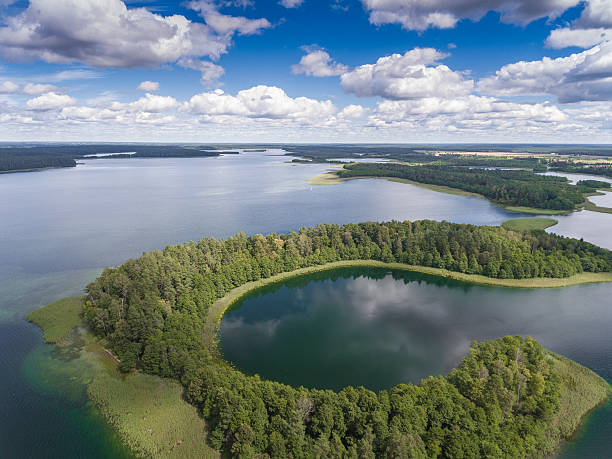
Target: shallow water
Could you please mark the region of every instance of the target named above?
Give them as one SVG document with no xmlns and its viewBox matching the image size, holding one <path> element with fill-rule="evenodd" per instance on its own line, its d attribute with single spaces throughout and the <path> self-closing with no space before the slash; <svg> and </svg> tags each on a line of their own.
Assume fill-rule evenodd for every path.
<svg viewBox="0 0 612 459">
<path fill-rule="evenodd" d="M 113 434 L 82 397 L 70 398 L 72 393 L 84 393 L 84 382 L 78 378 L 73 379 L 74 385 L 66 385 L 61 371 L 53 372 L 44 368 L 60 367 L 60 361 L 52 359 L 51 347 L 43 344 L 40 330 L 24 321 L 27 312 L 64 296 L 79 294 L 87 283 L 93 280 L 104 266 L 119 264 L 146 251 L 206 236 L 223 237 L 242 231 L 248 234 L 286 231 L 320 223 L 342 223 L 375 220 L 436 219 L 467 223 L 495 225 L 521 215 L 508 212 L 482 199 L 436 193 L 421 187 L 373 179 L 351 181 L 335 186 L 310 186 L 305 180 L 325 171 L 326 165 L 297 165 L 284 162 L 278 151 L 208 158 L 170 159 L 106 159 L 88 160 L 75 168 L 0 175 L 0 363 L 0 421 L 0 457 L 72 457 L 75 450 L 82 457 L 114 457 L 119 456 Z M 611 215 L 582 212 L 558 219 L 561 223 L 551 231 L 582 237 L 612 249 Z"/>
</svg>

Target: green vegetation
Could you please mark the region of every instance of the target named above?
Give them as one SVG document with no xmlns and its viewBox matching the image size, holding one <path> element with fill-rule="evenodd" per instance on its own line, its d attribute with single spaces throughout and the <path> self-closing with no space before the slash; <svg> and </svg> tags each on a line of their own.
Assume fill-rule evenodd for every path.
<svg viewBox="0 0 612 459">
<path fill-rule="evenodd" d="M 599 189 L 604 189 L 611 188 L 612 186 L 609 182 L 600 181 L 596 180 L 581 180 L 577 182 L 577 186 L 582 186 L 587 188 L 591 188 L 596 190 Z"/>
<path fill-rule="evenodd" d="M 537 215 L 560 215 L 567 214 L 569 211 L 561 210 L 554 210 L 533 208 L 529 207 L 517 206 L 503 206 L 506 210 L 514 212 L 521 213 Z"/>
<path fill-rule="evenodd" d="M 612 177 L 612 166 L 608 163 L 598 163 L 586 165 L 582 164 L 578 164 L 571 161 L 555 161 L 550 164 L 550 170 L 562 172 L 583 174 L 604 176 L 608 177 Z"/>
<path fill-rule="evenodd" d="M 195 145 L 168 145 L 134 144 L 68 144 L 66 145 L 27 145 L 7 146 L 0 148 L 0 172 L 13 172 L 62 167 L 76 167 L 76 159 L 84 159 L 87 155 L 108 154 L 114 154 L 113 158 L 136 157 L 201 157 L 218 156 L 222 154 L 238 154 L 234 151 L 219 151 L 215 146 Z"/>
<path fill-rule="evenodd" d="M 546 435 L 553 443 L 570 438 L 577 430 L 584 415 L 607 399 L 610 394 L 610 385 L 604 380 L 598 377 L 590 370 L 564 357 L 551 353 L 551 358 L 554 362 L 555 371 L 561 380 L 560 395 L 560 408 L 554 420 L 547 429 Z"/>
<path fill-rule="evenodd" d="M 603 213 L 612 213 L 612 208 L 598 206 L 594 203 L 587 199 L 583 206 L 584 209 L 589 211 L 593 211 Z"/>
<path fill-rule="evenodd" d="M 526 170 L 491 170 L 440 165 L 408 166 L 400 164 L 386 163 L 358 163 L 345 166 L 343 170 L 338 173 L 341 178 L 345 178 L 365 176 L 382 177 L 391 177 L 411 180 L 422 183 L 445 186 L 483 195 L 494 202 L 506 206 L 518 206 L 557 211 L 571 211 L 584 201 L 583 190 L 575 185 L 568 184 L 566 178 L 553 176 L 542 176 Z"/>
<path fill-rule="evenodd" d="M 183 400 L 183 387 L 174 381 L 137 373 L 121 378 L 107 370 L 99 373 L 88 387 L 88 395 L 105 417 L 115 428 L 126 445 L 139 457 L 178 458 L 219 458 L 220 454 L 208 446 L 206 424 L 194 406 Z"/>
<path fill-rule="evenodd" d="M 83 296 L 62 299 L 29 314 L 28 319 L 40 326 L 47 343 L 57 343 L 61 354 L 80 354 L 85 357 L 70 360 L 75 367 L 73 371 L 80 375 L 86 375 L 83 382 L 88 384 L 88 395 L 109 422 L 115 427 L 125 444 L 140 457 L 177 458 L 211 458 L 220 456 L 207 445 L 207 429 L 205 421 L 200 417 L 195 407 L 183 399 L 183 387 L 175 381 L 138 373 L 123 375 L 117 371 L 117 361 L 89 333 L 75 334 L 75 327 L 84 326 L 81 316 L 84 300 Z M 82 343 L 75 349 L 75 341 Z"/>
<path fill-rule="evenodd" d="M 551 227 L 557 224 L 559 222 L 557 220 L 549 218 L 540 218 L 535 217 L 531 218 L 526 218 L 512 219 L 505 222 L 500 225 L 504 228 L 511 231 L 526 231 L 543 230 L 547 228 Z"/>
<path fill-rule="evenodd" d="M 17 172 L 51 168 L 72 167 L 76 167 L 76 161 L 69 156 L 45 156 L 30 154 L 26 155 L 18 154 L 12 154 L 4 152 L 0 149 L 0 172 Z"/>
<path fill-rule="evenodd" d="M 507 337 L 496 341 L 473 344 L 469 354 L 448 377 L 430 377 L 418 385 L 402 384 L 389 390 L 375 393 L 364 388 L 348 387 L 339 392 L 295 388 L 243 374 L 225 365 L 210 364 L 199 368 L 187 386 L 189 399 L 200 406 L 211 424 L 211 444 L 234 456 L 249 457 L 264 453 L 273 457 L 532 457 L 554 452 L 560 438 L 567 438 L 559 426 L 567 421 L 559 418 L 562 392 L 585 408 L 572 412 L 572 419 L 579 419 L 608 396 L 604 384 L 594 373 L 589 376 L 589 388 L 599 389 L 587 398 L 581 399 L 580 389 L 565 383 L 556 370 L 557 360 L 535 341 L 518 337 Z"/>
<path fill-rule="evenodd" d="M 238 235 L 225 240 L 206 239 L 151 252 L 114 269 L 106 269 L 95 283 L 89 284 L 84 315 L 91 329 L 106 341 L 125 372 L 136 368 L 146 373 L 181 380 L 188 400 L 200 409 L 210 428 L 210 446 L 234 456 L 309 457 L 433 456 L 536 455 L 551 451 L 555 446 L 546 433 L 560 407 L 560 382 L 545 352 L 535 341 L 513 337 L 475 346 L 469 356 L 448 378 L 429 378 L 417 386 L 403 385 L 376 394 L 364 388 L 349 387 L 338 393 L 292 387 L 246 375 L 230 367 L 220 357 L 213 338 L 217 323 L 228 302 L 221 299 L 228 294 L 235 298 L 263 279 L 301 269 L 322 269 L 330 262 L 351 263 L 355 260 L 422 265 L 424 271 L 448 269 L 463 275 L 505 279 L 547 277 L 564 278 L 587 271 L 586 275 L 612 271 L 612 253 L 587 243 L 540 232 L 518 233 L 499 228 L 423 221 L 319 226 L 284 235 L 252 236 Z"/>
<path fill-rule="evenodd" d="M 60 343 L 68 337 L 73 329 L 82 323 L 81 314 L 83 307 L 84 297 L 74 297 L 61 299 L 44 307 L 28 313 L 27 319 L 40 327 L 43 331 L 43 337 L 46 343 Z"/>
</svg>

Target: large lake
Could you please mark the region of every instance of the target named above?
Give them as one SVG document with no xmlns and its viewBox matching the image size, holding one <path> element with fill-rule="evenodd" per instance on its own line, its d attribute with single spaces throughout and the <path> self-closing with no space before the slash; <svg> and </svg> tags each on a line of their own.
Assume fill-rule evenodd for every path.
<svg viewBox="0 0 612 459">
<path fill-rule="evenodd" d="M 296 165 L 285 162 L 280 150 L 200 159 L 109 159 L 89 160 L 75 168 L 0 175 L 0 366 L 0 449 L 2 457 L 127 457 L 114 434 L 87 401 L 85 390 L 88 375 L 73 376 L 53 352 L 53 347 L 44 345 L 39 329 L 25 321 L 27 312 L 64 296 L 80 294 L 85 284 L 93 280 L 104 266 L 118 264 L 145 251 L 206 236 L 225 237 L 244 230 L 247 234 L 285 231 L 319 223 L 342 223 L 375 220 L 431 219 L 494 225 L 516 216 L 482 199 L 442 194 L 414 186 L 378 180 L 355 180 L 336 186 L 309 186 L 306 180 L 326 170 L 324 164 Z M 612 286 L 580 286 L 580 295 L 571 294 L 571 289 L 554 291 L 557 298 L 546 311 L 553 311 L 558 298 L 573 297 L 576 322 L 572 333 L 557 329 L 556 317 L 538 316 L 537 325 L 552 330 L 541 339 L 544 345 L 565 354 L 612 380 L 612 339 L 604 339 L 596 346 L 585 346 L 585 339 L 592 334 L 588 320 L 596 311 L 605 312 L 605 299 L 612 297 Z M 560 218 L 560 225 L 551 229 L 562 234 L 578 236 L 612 249 L 611 215 L 582 212 Z M 584 432 L 566 450 L 578 457 L 588 454 L 594 444 L 612 451 L 612 405 L 595 412 Z M 585 300 L 604 288 L 603 303 L 596 308 Z M 612 328 L 611 318 L 599 315 L 598 326 Z M 514 291 L 505 290 L 508 306 Z M 451 287 L 436 287 L 442 296 Z"/>
</svg>

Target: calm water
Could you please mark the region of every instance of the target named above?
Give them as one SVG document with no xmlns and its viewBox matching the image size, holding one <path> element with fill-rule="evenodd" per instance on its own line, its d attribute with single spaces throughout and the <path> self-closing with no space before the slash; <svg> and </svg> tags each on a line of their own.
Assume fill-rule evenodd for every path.
<svg viewBox="0 0 612 459">
<path fill-rule="evenodd" d="M 268 286 L 251 293 L 224 316 L 221 326 L 221 347 L 225 357 L 243 371 L 294 385 L 338 390 L 348 385 L 360 385 L 377 390 L 408 382 L 416 383 L 430 375 L 446 374 L 460 362 L 473 340 L 493 339 L 510 334 L 531 335 L 548 348 L 586 364 L 608 379 L 612 379 L 610 326 L 612 315 L 609 299 L 612 294 L 612 285 L 579 286 L 563 289 L 510 289 L 476 286 L 422 274 L 373 268 L 343 268 L 301 277 Z M 611 410 L 609 405 L 597 412 L 597 426 L 591 421 L 591 430 L 579 436 L 580 449 L 572 445 L 580 457 L 608 457 L 612 445 Z"/>
<path fill-rule="evenodd" d="M 53 347 L 42 344 L 40 330 L 24 321 L 27 312 L 64 296 L 79 294 L 86 283 L 93 280 L 104 266 L 118 264 L 145 251 L 206 236 L 223 237 L 242 231 L 248 234 L 286 231 L 323 222 L 338 223 L 378 220 L 426 218 L 478 224 L 498 224 L 517 215 L 505 211 L 481 199 L 439 194 L 419 187 L 377 180 L 355 180 L 336 186 L 310 186 L 305 181 L 325 170 L 325 165 L 293 165 L 285 162 L 278 151 L 211 158 L 183 159 L 116 159 L 90 160 L 75 168 L 26 173 L 0 175 L 0 375 L 0 457 L 119 457 L 124 454 L 111 431 L 87 403 L 80 368 L 72 373 L 53 355 Z M 611 215 L 582 212 L 565 218 L 555 231 L 588 239 L 612 249 Z M 579 360 L 595 369 L 586 351 L 584 358 Z"/>
</svg>

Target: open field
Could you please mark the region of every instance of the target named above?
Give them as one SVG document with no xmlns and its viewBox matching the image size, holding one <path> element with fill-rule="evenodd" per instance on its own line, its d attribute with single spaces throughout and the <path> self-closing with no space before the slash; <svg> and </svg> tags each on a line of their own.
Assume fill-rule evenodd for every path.
<svg viewBox="0 0 612 459">
<path fill-rule="evenodd" d="M 529 218 L 512 219 L 502 223 L 502 227 L 508 230 L 515 231 L 524 231 L 543 230 L 547 228 L 551 227 L 557 224 L 559 222 L 557 220 L 549 218 L 542 218 L 535 217 Z"/>
</svg>

